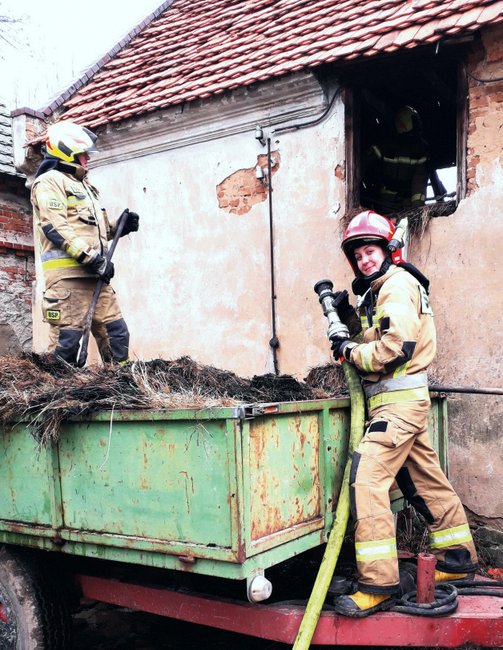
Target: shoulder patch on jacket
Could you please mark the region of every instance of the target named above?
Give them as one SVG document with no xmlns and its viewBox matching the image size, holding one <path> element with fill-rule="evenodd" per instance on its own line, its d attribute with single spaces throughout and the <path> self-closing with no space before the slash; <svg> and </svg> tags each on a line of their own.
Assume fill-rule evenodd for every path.
<svg viewBox="0 0 503 650">
<path fill-rule="evenodd" d="M 51 210 L 59 210 L 64 208 L 64 205 L 62 201 L 58 199 L 54 198 L 49 198 L 47 201 L 47 208 Z"/>
</svg>

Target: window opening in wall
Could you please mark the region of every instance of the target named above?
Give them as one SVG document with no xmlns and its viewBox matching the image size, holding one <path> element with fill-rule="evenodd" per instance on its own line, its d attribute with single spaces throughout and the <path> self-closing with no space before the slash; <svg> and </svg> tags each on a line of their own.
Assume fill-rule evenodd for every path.
<svg viewBox="0 0 503 650">
<path fill-rule="evenodd" d="M 459 101 L 462 94 L 459 69 L 462 56 L 458 48 L 451 48 L 448 56 L 401 53 L 380 61 L 365 63 L 338 70 L 337 74 L 346 88 L 346 127 L 347 197 L 348 217 L 354 209 L 369 208 L 398 220 L 406 215 L 410 221 L 451 214 L 462 197 L 465 169 L 463 153 L 466 146 L 464 107 L 467 100 Z"/>
</svg>

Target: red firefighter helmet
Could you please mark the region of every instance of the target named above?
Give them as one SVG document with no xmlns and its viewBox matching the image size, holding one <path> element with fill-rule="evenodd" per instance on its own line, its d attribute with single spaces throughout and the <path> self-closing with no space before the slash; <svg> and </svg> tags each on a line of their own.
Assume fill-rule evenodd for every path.
<svg viewBox="0 0 503 650">
<path fill-rule="evenodd" d="M 353 218 L 345 230 L 341 246 L 355 274 L 358 275 L 358 269 L 354 254 L 354 249 L 365 244 L 380 243 L 385 249 L 387 244 L 393 237 L 395 231 L 395 227 L 391 221 L 371 210 L 367 210 L 360 213 Z"/>
</svg>

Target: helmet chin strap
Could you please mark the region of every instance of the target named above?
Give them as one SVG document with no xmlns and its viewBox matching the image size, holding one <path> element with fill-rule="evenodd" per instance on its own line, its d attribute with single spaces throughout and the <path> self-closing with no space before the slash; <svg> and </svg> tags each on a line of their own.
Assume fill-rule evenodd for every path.
<svg viewBox="0 0 503 650">
<path fill-rule="evenodd" d="M 382 263 L 380 269 L 376 272 L 368 276 L 364 276 L 359 270 L 357 276 L 352 283 L 352 290 L 355 295 L 362 296 L 369 289 L 372 282 L 385 274 L 393 264 L 391 257 L 387 256 Z"/>
<path fill-rule="evenodd" d="M 43 173 L 52 169 L 56 169 L 61 172 L 73 175 L 77 180 L 81 180 L 87 175 L 87 170 L 82 166 L 77 163 L 68 163 L 53 156 L 47 155 L 37 170 L 36 177 L 37 177 Z"/>
</svg>

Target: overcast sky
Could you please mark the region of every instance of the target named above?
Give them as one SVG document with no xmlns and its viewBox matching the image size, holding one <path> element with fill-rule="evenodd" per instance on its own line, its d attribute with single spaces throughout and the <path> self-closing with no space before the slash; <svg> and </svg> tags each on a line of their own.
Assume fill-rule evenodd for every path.
<svg viewBox="0 0 503 650">
<path fill-rule="evenodd" d="M 0 73 L 1 77 L 0 98 L 11 108 L 26 106 L 37 109 L 47 105 L 50 99 L 68 87 L 71 81 L 108 51 L 125 35 L 155 9 L 162 4 L 162 0 L 87 0 L 75 3 L 68 0 L 0 0 L 0 15 L 18 19 L 15 23 L 0 23 Z"/>
</svg>

